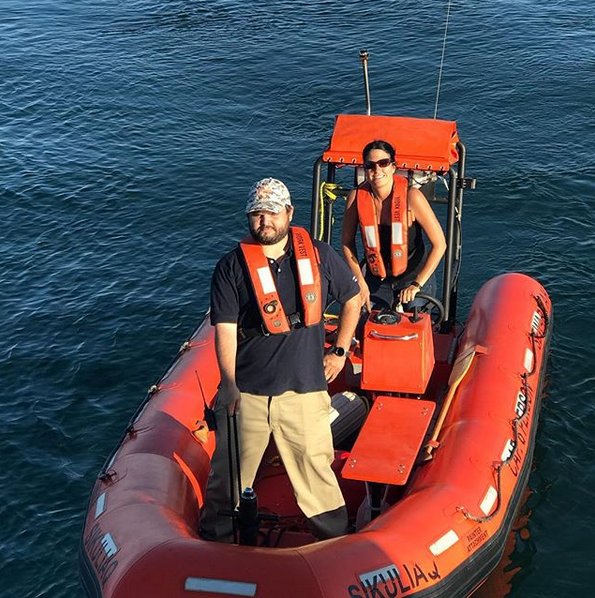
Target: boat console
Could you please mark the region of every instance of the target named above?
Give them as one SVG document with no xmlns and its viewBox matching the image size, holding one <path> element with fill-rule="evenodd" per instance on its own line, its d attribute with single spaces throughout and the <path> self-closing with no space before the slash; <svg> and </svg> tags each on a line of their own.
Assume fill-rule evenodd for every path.
<svg viewBox="0 0 595 598">
<path fill-rule="evenodd" d="M 406 314 L 393 311 L 372 311 L 364 326 L 362 342 L 362 365 L 361 388 L 368 391 L 423 394 L 426 390 L 435 363 L 431 317 L 428 313 L 420 313 Z"/>
<path fill-rule="evenodd" d="M 434 327 L 430 313 L 406 313 L 385 309 L 372 311 L 361 327 L 349 363 L 351 371 L 340 384 L 350 384 L 357 394 L 366 397 L 365 403 L 371 405 L 366 419 L 356 418 L 353 404 L 341 406 L 335 397 L 342 397 L 342 392 L 333 397 L 333 406 L 337 405 L 339 415 L 332 427 L 350 427 L 356 438 L 340 474 L 345 479 L 396 485 L 406 485 L 436 408 L 436 400 L 422 400 L 428 388 L 435 367 Z"/>
</svg>

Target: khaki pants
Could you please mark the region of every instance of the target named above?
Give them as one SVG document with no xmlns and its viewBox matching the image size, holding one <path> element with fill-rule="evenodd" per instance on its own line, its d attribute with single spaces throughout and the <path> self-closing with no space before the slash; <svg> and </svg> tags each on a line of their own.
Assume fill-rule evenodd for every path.
<svg viewBox="0 0 595 598">
<path fill-rule="evenodd" d="M 330 397 L 326 391 L 322 391 L 300 394 L 289 391 L 277 396 L 268 397 L 243 393 L 238 419 L 242 487 L 251 487 L 272 433 L 278 450 L 294 490 L 298 505 L 306 516 L 319 521 L 322 515 L 333 511 L 331 527 L 343 534 L 346 523 L 345 504 L 336 478 L 331 466 L 334 456 L 329 418 Z M 201 534 L 207 539 L 231 541 L 232 531 L 231 518 L 219 512 L 231 509 L 227 419 L 226 410 L 215 407 L 217 422 L 216 445 L 201 521 Z"/>
</svg>

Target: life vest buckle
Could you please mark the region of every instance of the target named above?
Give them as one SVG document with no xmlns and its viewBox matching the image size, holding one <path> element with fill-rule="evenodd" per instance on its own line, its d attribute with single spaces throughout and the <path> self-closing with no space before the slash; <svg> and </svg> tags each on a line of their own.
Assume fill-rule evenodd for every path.
<svg viewBox="0 0 595 598">
<path fill-rule="evenodd" d="M 287 320 L 290 328 L 292 329 L 302 324 L 301 316 L 299 312 L 295 312 L 295 313 L 290 314 L 287 316 Z"/>
</svg>

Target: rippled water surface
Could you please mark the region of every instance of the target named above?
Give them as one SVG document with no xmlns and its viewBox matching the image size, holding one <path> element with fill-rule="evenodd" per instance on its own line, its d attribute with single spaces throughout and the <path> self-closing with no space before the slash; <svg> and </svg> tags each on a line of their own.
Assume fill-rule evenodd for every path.
<svg viewBox="0 0 595 598">
<path fill-rule="evenodd" d="M 307 223 L 312 164 L 326 144 L 335 113 L 365 111 L 358 50 L 369 48 L 373 112 L 432 117 L 447 2 L 284 1 L 264 2 L 225 0 L 3 0 L 0 21 L 0 186 L 3 233 L 0 239 L 0 374 L 2 382 L 0 451 L 4 465 L 0 474 L 0 596 L 79 597 L 76 554 L 86 502 L 96 475 L 136 407 L 206 311 L 210 273 L 216 260 L 243 232 L 242 206 L 251 183 L 268 174 L 286 180 L 296 201 L 298 222 Z M 554 299 L 555 319 L 548 392 L 542 412 L 529 508 L 532 516 L 519 527 L 511 595 L 522 597 L 592 596 L 595 586 L 592 539 L 595 486 L 594 310 L 590 308 L 595 267 L 595 159 L 595 7 L 590 0 L 495 0 L 491 2 L 453 0 L 438 116 L 456 120 L 468 151 L 468 173 L 478 178 L 478 190 L 467 195 L 460 314 L 464 314 L 483 281 L 501 271 L 520 270 L 539 278 Z"/>
</svg>

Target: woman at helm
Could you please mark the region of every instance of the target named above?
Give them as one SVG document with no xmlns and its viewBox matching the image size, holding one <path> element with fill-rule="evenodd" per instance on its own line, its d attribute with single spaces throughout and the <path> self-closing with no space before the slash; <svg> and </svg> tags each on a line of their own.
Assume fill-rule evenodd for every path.
<svg viewBox="0 0 595 598">
<path fill-rule="evenodd" d="M 407 179 L 396 174 L 395 151 L 391 144 L 382 140 L 375 140 L 366 145 L 363 151 L 363 158 L 366 180 L 348 195 L 342 230 L 342 246 L 344 255 L 360 286 L 361 304 L 369 310 L 374 307 L 393 307 L 397 300 L 406 305 L 409 310 L 414 304 L 415 297 L 420 291 L 431 296 L 436 293 L 435 271 L 446 249 L 446 242 L 441 226 L 423 193 L 418 188 L 408 188 Z M 359 224 L 365 255 L 365 267 L 363 272 L 358 259 L 356 245 L 356 232 Z M 422 230 L 432 247 L 426 250 Z"/>
</svg>

